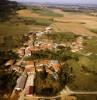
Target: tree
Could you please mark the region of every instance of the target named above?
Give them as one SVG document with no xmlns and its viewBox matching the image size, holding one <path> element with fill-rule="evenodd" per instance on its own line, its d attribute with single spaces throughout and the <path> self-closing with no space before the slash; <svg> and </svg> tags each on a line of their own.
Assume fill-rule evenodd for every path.
<svg viewBox="0 0 97 100">
<path fill-rule="evenodd" d="M 13 70 L 9 70 L 10 68 L 9 67 L 5 67 L 5 65 L 4 65 L 6 61 L 8 61 L 10 59 L 15 59 L 16 60 L 18 56 L 16 55 L 18 54 L 16 54 L 10 50 L 11 51 L 7 51 L 3 52 L 5 51 L 0 51 L 0 93 L 2 93 L 2 98 L 4 93 L 8 93 L 11 92 L 16 83 L 16 81 L 19 75 L 19 73 L 18 73 Z"/>
<path fill-rule="evenodd" d="M 71 72 L 69 71 L 71 71 L 68 64 L 66 62 L 65 64 L 61 66 L 61 69 L 59 75 L 60 75 L 60 79 L 61 85 L 65 86 L 69 81 L 70 80 L 70 76 Z"/>
<path fill-rule="evenodd" d="M 12 16 L 11 15 L 15 14 L 16 9 L 19 7 L 17 2 L 13 1 L 4 0 L 0 0 L 0 20 L 3 21 L 8 19 Z"/>
<path fill-rule="evenodd" d="M 35 46 L 36 39 L 37 37 L 35 32 L 33 35 L 33 44 L 32 42 L 33 46 Z"/>
</svg>

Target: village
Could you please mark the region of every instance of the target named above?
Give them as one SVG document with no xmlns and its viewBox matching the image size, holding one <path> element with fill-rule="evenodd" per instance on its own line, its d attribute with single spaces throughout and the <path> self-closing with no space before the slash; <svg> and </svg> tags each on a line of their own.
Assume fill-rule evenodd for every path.
<svg viewBox="0 0 97 100">
<path fill-rule="evenodd" d="M 45 0 L 1 0 L 0 3 L 0 100 L 97 100 L 97 26 L 97 7 L 96 2 L 91 1 L 87 0 L 86 2 L 82 2 L 76 3 L 80 1 L 75 0 L 74 3 L 68 0 L 68 4 L 63 0 L 55 1 L 52 0 L 48 2 Z"/>
<path fill-rule="evenodd" d="M 83 49 L 83 37 L 81 36 L 78 37 L 74 42 L 70 43 L 69 42 L 65 43 L 57 44 L 58 43 L 53 43 L 53 41 L 44 39 L 43 41 L 41 40 L 40 42 L 39 37 L 40 37 L 45 34 L 51 34 L 52 32 L 52 27 L 50 26 L 44 29 L 46 30 L 42 32 L 33 33 L 35 32 L 29 32 L 29 33 L 24 35 L 24 40 L 25 40 L 22 47 L 18 49 L 14 50 L 18 55 L 20 59 L 19 59 L 16 61 L 11 59 L 5 63 L 5 66 L 10 66 L 10 70 L 15 70 L 15 71 L 20 73 L 22 75 L 17 79 L 17 83 L 12 94 L 12 100 L 15 100 L 15 94 L 22 92 L 20 91 L 25 91 L 24 95 L 35 95 L 35 84 L 36 72 L 44 72 L 44 75 L 48 74 L 52 75 L 53 79 L 57 81 L 59 76 L 58 75 L 59 70 L 60 72 L 61 66 L 61 65 L 59 61 L 57 60 L 49 60 L 45 59 L 41 60 L 35 60 L 33 61 L 29 60 L 25 60 L 26 57 L 30 57 L 33 53 L 37 51 L 49 49 L 50 50 L 57 50 L 58 46 L 61 46 L 67 48 L 65 47 L 69 47 L 71 48 L 71 52 L 77 52 Z M 74 99 L 71 100 L 75 100 L 75 98 L 73 97 Z M 21 100 L 20 98 L 19 100 Z"/>
</svg>

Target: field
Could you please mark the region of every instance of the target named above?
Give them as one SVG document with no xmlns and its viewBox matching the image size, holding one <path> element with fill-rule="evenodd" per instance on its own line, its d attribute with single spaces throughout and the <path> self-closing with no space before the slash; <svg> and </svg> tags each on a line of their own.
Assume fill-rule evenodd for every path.
<svg viewBox="0 0 97 100">
<path fill-rule="evenodd" d="M 25 34 L 28 30 L 29 29 L 26 25 L 22 24 L 13 24 L 9 22 L 2 22 L 4 23 L 0 23 L 0 47 L 3 48 L 3 47 L 7 49 L 10 49 L 17 46 L 21 45 L 21 41 L 23 34 Z"/>
<path fill-rule="evenodd" d="M 17 33 L 15 34 L 19 34 L 31 31 L 38 31 L 42 30 L 47 26 L 51 25 L 52 26 L 54 31 L 57 32 L 72 32 L 79 35 L 92 36 L 96 36 L 97 34 L 97 27 L 96 29 L 97 23 L 97 17 L 95 16 L 90 15 L 88 14 L 82 13 L 78 12 L 80 13 L 68 12 L 63 12 L 62 10 L 58 9 L 49 9 L 45 8 L 47 9 L 33 8 L 29 8 L 25 9 L 19 10 L 17 12 L 17 16 L 16 16 L 13 18 L 8 22 L 4 23 L 0 22 L 0 34 L 2 38 L 2 34 L 5 35 L 11 35 Z M 10 30 L 9 32 L 7 31 L 6 33 L 6 30 Z M 13 27 L 8 27 L 11 26 Z"/>
<path fill-rule="evenodd" d="M 20 10 L 16 12 L 18 13 L 20 17 L 33 17 L 38 18 L 36 17 L 41 18 L 47 18 L 58 17 L 62 17 L 63 15 L 64 14 L 60 14 L 51 10 L 52 9 L 43 9 L 45 8 L 41 9 L 29 8 L 28 9 Z"/>
<path fill-rule="evenodd" d="M 27 33 L 31 31 L 36 32 L 44 30 L 45 27 L 50 25 L 51 23 L 52 25 L 52 18 L 47 16 L 43 16 L 36 13 L 32 12 L 33 11 L 28 9 L 26 10 L 20 10 L 16 12 L 18 14 L 14 16 L 9 20 L 4 22 L 0 22 L 0 45 L 1 49 L 4 48 L 8 49 L 12 49 L 13 48 L 21 45 L 21 41 L 23 34 Z"/>
<path fill-rule="evenodd" d="M 75 14 L 74 12 L 63 12 L 62 10 L 58 9 L 50 9 L 46 11 L 47 10 L 39 9 L 33 9 L 29 8 L 31 9 L 21 10 L 17 12 L 20 17 L 32 18 L 36 18 L 37 20 L 41 18 L 46 22 L 48 22 L 45 20 L 51 20 L 54 22 L 50 23 L 53 28 L 55 32 L 72 32 L 76 34 L 88 36 L 88 35 L 91 36 L 95 36 L 97 32 L 96 33 L 97 27 L 96 29 L 97 23 L 97 18 L 96 16 L 88 15 L 90 14 L 80 13 L 80 12 Z M 52 11 L 49 11 L 50 10 Z"/>
<path fill-rule="evenodd" d="M 65 31 L 72 32 L 73 32 L 77 34 L 84 35 L 91 35 L 89 36 L 94 35 L 96 34 L 94 32 L 89 30 L 90 29 L 95 29 L 96 31 L 97 21 L 97 17 L 88 15 L 89 14 L 80 13 L 68 12 L 64 12 L 58 9 L 57 9 L 52 10 L 58 13 L 64 14 L 64 17 L 60 18 L 54 18 L 55 23 L 52 24 L 53 27 L 56 32 L 60 32 L 58 31 L 65 32 L 63 31 L 67 32 Z"/>
<path fill-rule="evenodd" d="M 37 13 L 31 11 L 33 10 L 29 9 L 23 9 L 25 10 L 21 10 L 17 11 L 18 16 L 23 17 L 29 17 L 38 18 L 36 17 L 41 18 L 50 18 L 47 16 L 48 17 L 41 15 L 40 15 Z"/>
<path fill-rule="evenodd" d="M 84 45 L 84 48 L 85 52 L 90 53 L 97 54 L 97 37 L 93 37 L 95 38 L 89 39 L 84 40 L 84 44 L 83 42 Z"/>
</svg>

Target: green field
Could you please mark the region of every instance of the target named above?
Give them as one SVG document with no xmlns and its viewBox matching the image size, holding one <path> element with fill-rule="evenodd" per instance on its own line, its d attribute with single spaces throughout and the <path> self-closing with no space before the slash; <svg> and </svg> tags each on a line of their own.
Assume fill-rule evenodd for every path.
<svg viewBox="0 0 97 100">
<path fill-rule="evenodd" d="M 22 37 L 24 34 L 29 32 L 30 31 L 36 31 L 34 30 L 38 31 L 44 29 L 44 27 L 49 26 L 51 23 L 52 25 L 52 20 L 50 17 L 49 19 L 41 18 L 25 17 L 19 17 L 17 14 L 16 16 L 12 16 L 14 17 L 12 18 L 8 21 L 2 22 L 0 22 L 0 47 L 3 48 L 8 49 L 12 49 L 12 48 L 20 46 L 22 43 L 21 44 Z"/>
<path fill-rule="evenodd" d="M 3 47 L 7 49 L 10 49 L 16 46 L 22 45 L 21 44 L 22 36 L 27 32 L 29 28 L 25 25 L 21 23 L 20 25 L 20 23 L 18 24 L 15 23 L 15 24 L 8 22 L 0 22 L 0 43 L 1 49 Z"/>
<path fill-rule="evenodd" d="M 89 29 L 90 31 L 96 34 L 97 34 L 97 29 Z"/>
<path fill-rule="evenodd" d="M 32 8 L 32 12 L 37 13 L 41 15 L 45 16 L 58 17 L 62 17 L 64 15 L 57 13 L 56 13 L 47 8 Z"/>
<path fill-rule="evenodd" d="M 69 64 L 71 64 L 69 65 L 73 67 L 73 72 L 75 75 L 74 81 L 70 84 L 68 85 L 70 86 L 72 90 L 83 91 L 96 91 L 97 89 L 97 87 L 95 87 L 97 83 L 97 79 L 96 81 L 97 75 L 96 76 L 97 70 L 96 66 L 97 64 L 97 63 L 90 59 L 86 57 L 83 56 L 79 58 L 79 62 L 77 62 L 73 60 L 68 61 Z"/>
<path fill-rule="evenodd" d="M 40 18 L 26 17 L 19 17 L 11 21 L 14 23 L 22 23 L 26 25 L 35 25 L 46 26 L 50 26 L 48 25 L 52 24 L 53 20 L 51 18 L 45 19 L 47 18 Z"/>
<path fill-rule="evenodd" d="M 84 49 L 83 52 L 91 53 L 96 54 L 97 54 L 97 37 L 93 37 L 92 39 L 85 39 L 83 45 L 84 45 Z"/>
</svg>

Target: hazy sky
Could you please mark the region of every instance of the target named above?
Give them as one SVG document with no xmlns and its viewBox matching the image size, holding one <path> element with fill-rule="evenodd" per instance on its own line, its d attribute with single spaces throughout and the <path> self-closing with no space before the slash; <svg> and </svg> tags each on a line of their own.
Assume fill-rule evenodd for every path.
<svg viewBox="0 0 97 100">
<path fill-rule="evenodd" d="M 28 1 L 32 2 L 30 1 L 35 2 L 51 2 L 64 3 L 75 3 L 88 4 L 97 4 L 97 0 L 14 0 L 12 1 L 17 1 L 22 2 L 20 1 L 26 2 L 30 2 Z"/>
</svg>

